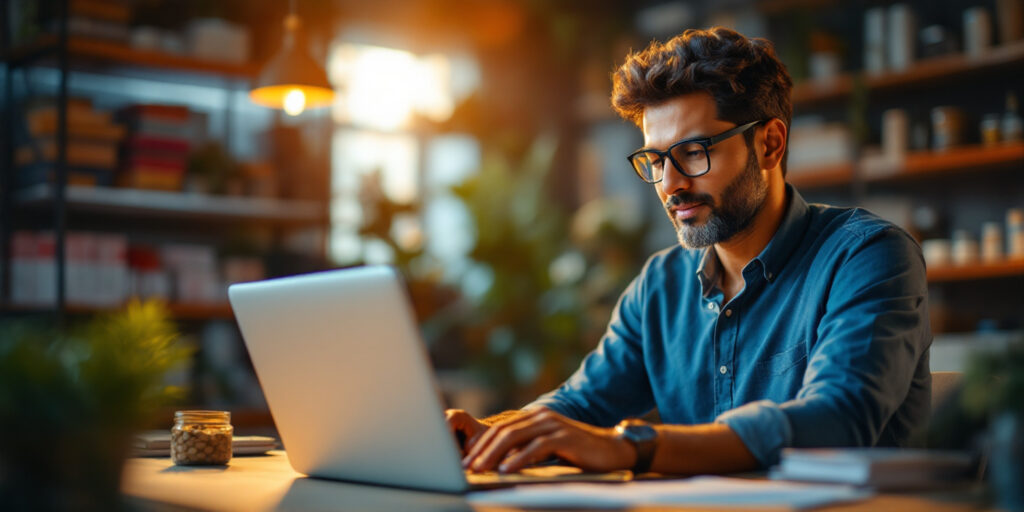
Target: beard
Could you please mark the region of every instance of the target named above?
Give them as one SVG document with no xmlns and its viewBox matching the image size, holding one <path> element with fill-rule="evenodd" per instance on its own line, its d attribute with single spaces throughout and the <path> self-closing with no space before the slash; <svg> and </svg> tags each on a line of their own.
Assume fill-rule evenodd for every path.
<svg viewBox="0 0 1024 512">
<path fill-rule="evenodd" d="M 695 194 L 684 192 L 670 196 L 665 205 L 677 234 L 680 243 L 684 248 L 691 249 L 703 248 L 726 241 L 748 228 L 766 201 L 768 185 L 759 172 L 756 156 L 751 148 L 744 171 L 725 187 L 719 202 L 709 194 Z M 697 203 L 705 203 L 711 210 L 706 220 L 701 225 L 699 219 L 695 217 L 683 220 L 676 219 L 670 209 L 678 204 Z"/>
</svg>

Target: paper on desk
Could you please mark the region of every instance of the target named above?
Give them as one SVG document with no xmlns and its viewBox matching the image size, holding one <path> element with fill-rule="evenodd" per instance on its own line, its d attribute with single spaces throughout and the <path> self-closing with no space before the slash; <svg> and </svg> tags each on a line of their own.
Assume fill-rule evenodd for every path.
<svg viewBox="0 0 1024 512">
<path fill-rule="evenodd" d="M 801 509 L 815 507 L 838 502 L 859 500 L 871 496 L 870 491 L 843 485 L 821 485 L 706 476 L 679 480 L 638 481 L 616 484 L 579 483 L 575 484 L 543 484 L 522 486 L 505 489 L 470 493 L 467 498 L 471 503 L 523 507 L 578 508 L 621 508 L 643 505 L 680 505 L 766 507 Z"/>
</svg>

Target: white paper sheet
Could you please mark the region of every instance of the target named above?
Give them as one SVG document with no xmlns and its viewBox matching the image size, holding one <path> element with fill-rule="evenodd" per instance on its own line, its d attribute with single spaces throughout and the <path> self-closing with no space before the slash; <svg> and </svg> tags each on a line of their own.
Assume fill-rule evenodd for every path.
<svg viewBox="0 0 1024 512">
<path fill-rule="evenodd" d="M 810 508 L 832 503 L 864 499 L 871 495 L 870 491 L 842 485 L 824 485 L 706 476 L 677 480 L 638 481 L 616 484 L 607 483 L 549 484 L 528 485 L 505 489 L 469 493 L 467 497 L 471 503 L 532 508 L 536 507 L 565 508 L 621 508 L 643 505 L 694 505 L 724 507 L 782 507 L 796 509 Z"/>
</svg>

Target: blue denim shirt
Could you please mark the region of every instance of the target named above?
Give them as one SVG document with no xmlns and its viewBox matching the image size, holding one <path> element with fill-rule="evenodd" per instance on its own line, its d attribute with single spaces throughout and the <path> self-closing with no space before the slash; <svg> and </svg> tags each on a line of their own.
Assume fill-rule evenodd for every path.
<svg viewBox="0 0 1024 512">
<path fill-rule="evenodd" d="M 664 424 L 725 423 L 738 435 L 762 465 L 775 464 L 783 447 L 905 445 L 926 423 L 930 408 L 929 329 L 925 267 L 919 245 L 904 231 L 864 210 L 807 204 L 793 187 L 787 185 L 788 206 L 783 222 L 765 249 L 743 268 L 744 289 L 726 304 L 716 283 L 717 257 L 710 249 L 692 251 L 676 246 L 653 255 L 619 300 L 601 343 L 562 386 L 535 401 L 571 418 L 600 426 L 610 426 L 624 418 L 643 415 L 656 407 Z"/>
</svg>

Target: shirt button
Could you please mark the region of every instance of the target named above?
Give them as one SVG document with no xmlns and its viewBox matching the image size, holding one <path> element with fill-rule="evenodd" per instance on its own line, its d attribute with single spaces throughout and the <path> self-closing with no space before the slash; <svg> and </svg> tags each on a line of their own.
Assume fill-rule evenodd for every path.
<svg viewBox="0 0 1024 512">
<path fill-rule="evenodd" d="M 732 311 L 731 309 L 727 309 L 725 312 L 726 317 L 731 317 L 732 313 Z"/>
<path fill-rule="evenodd" d="M 774 276 L 773 273 L 769 272 L 767 275 L 768 280 L 772 280 Z"/>
<path fill-rule="evenodd" d="M 725 374 L 729 371 L 725 365 L 721 365 L 719 369 L 720 373 L 724 375 Z"/>
<path fill-rule="evenodd" d="M 713 303 L 709 303 L 708 305 L 708 309 L 710 310 L 714 310 L 715 308 L 715 304 Z"/>
</svg>

